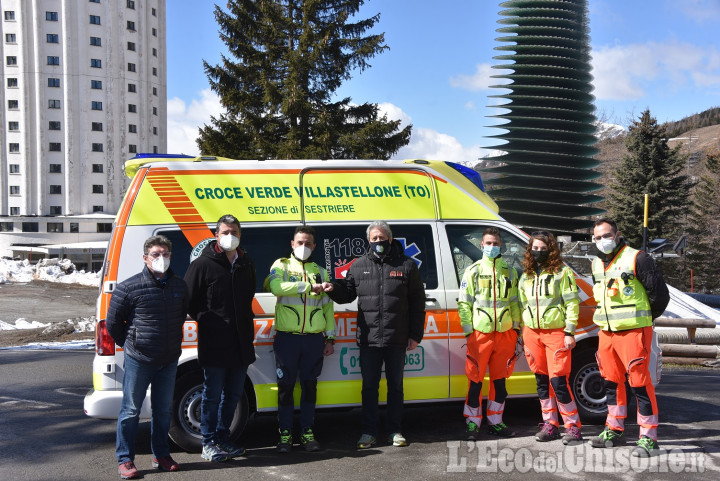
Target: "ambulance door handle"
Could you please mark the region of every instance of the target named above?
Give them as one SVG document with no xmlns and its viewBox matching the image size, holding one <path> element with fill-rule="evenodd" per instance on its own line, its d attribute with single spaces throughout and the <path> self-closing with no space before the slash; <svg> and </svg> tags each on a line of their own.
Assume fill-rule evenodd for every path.
<svg viewBox="0 0 720 481">
<path fill-rule="evenodd" d="M 434 299 L 436 298 L 426 296 L 426 298 L 425 302 L 427 306 L 436 306 L 437 304 L 437 299 Z"/>
</svg>

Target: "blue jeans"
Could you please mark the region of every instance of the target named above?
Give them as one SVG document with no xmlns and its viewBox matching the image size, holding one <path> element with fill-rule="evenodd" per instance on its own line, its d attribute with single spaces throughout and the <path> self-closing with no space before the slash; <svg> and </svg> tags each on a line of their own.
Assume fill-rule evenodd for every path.
<svg viewBox="0 0 720 481">
<path fill-rule="evenodd" d="M 120 413 L 118 418 L 116 442 L 116 456 L 119 464 L 134 460 L 135 454 L 135 441 L 139 420 L 139 415 L 148 387 L 152 384 L 151 397 L 151 447 L 153 455 L 157 458 L 169 456 L 168 430 L 170 426 L 177 362 L 164 365 L 155 365 L 141 362 L 129 357 L 125 352 L 124 360 L 123 397 Z"/>
<path fill-rule="evenodd" d="M 387 388 L 386 434 L 398 433 L 402 432 L 403 404 L 404 400 L 403 381 L 406 346 L 394 346 L 376 347 L 360 346 L 360 364 L 362 379 L 362 414 L 361 425 L 362 433 L 377 436 L 378 426 L 378 391 L 384 362 Z"/>
<path fill-rule="evenodd" d="M 243 393 L 247 367 L 237 368 L 203 367 L 204 381 L 201 405 L 201 420 L 202 444 L 207 445 L 213 443 L 229 441 L 230 428 L 237 406 Z"/>
</svg>

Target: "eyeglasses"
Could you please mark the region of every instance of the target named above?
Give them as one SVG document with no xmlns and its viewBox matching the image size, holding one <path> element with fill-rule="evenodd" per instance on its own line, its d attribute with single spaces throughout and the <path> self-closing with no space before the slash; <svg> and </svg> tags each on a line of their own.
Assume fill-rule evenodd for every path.
<svg viewBox="0 0 720 481">
<path fill-rule="evenodd" d="M 535 237 L 536 236 L 544 236 L 549 237 L 550 235 L 550 233 L 546 231 L 536 231 L 531 233 L 531 236 Z"/>
<path fill-rule="evenodd" d="M 163 253 L 157 252 L 151 252 L 153 253 L 148 253 L 144 254 L 146 255 L 153 258 L 158 258 L 161 256 L 165 258 L 170 258 L 171 256 L 171 252 L 161 252 Z"/>
<path fill-rule="evenodd" d="M 607 233 L 601 236 L 596 236 L 592 238 L 594 240 L 593 241 L 597 242 L 601 240 L 602 239 L 610 239 L 614 237 L 616 233 L 610 232 Z"/>
</svg>

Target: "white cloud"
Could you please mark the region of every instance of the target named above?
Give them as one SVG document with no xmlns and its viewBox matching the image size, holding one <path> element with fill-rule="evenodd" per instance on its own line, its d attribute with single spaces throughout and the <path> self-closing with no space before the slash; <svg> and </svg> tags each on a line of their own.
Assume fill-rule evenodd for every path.
<svg viewBox="0 0 720 481">
<path fill-rule="evenodd" d="M 453 136 L 441 133 L 432 129 L 413 126 L 410 143 L 399 150 L 392 158 L 397 159 L 407 159 L 411 158 L 433 160 L 440 160 L 456 162 L 471 162 L 487 154 L 488 150 L 475 145 L 468 147 L 464 146 Z M 386 114 L 389 120 L 401 120 L 401 129 L 412 122 L 412 118 L 399 107 L 389 103 L 379 103 L 381 113 Z"/>
<path fill-rule="evenodd" d="M 666 0 L 666 7 L 674 11 L 679 10 L 683 15 L 700 24 L 707 22 L 717 22 L 720 18 L 720 1 L 716 0 Z"/>
<path fill-rule="evenodd" d="M 449 79 L 450 86 L 470 91 L 478 91 L 488 89 L 490 85 L 501 84 L 507 83 L 507 80 L 503 79 L 494 79 L 490 76 L 508 72 L 505 70 L 492 69 L 491 65 L 486 63 L 476 65 L 476 72 L 472 75 L 458 75 Z"/>
<path fill-rule="evenodd" d="M 686 87 L 689 83 L 693 87 L 720 86 L 715 80 L 720 74 L 720 61 L 718 52 L 714 46 L 704 47 L 673 41 L 662 43 L 650 42 L 643 44 L 605 46 L 593 51 L 594 94 L 598 99 L 614 100 L 638 99 L 644 97 L 650 87 L 671 91 Z"/>
<path fill-rule="evenodd" d="M 167 109 L 167 115 L 168 153 L 194 155 L 199 155 L 199 150 L 196 141 L 198 137 L 198 129 L 209 122 L 211 116 L 219 116 L 224 110 L 217 96 L 209 88 L 200 92 L 200 98 L 192 100 L 188 106 L 184 100 L 176 97 L 168 100 Z"/>
<path fill-rule="evenodd" d="M 378 103 L 379 112 L 380 116 L 385 115 L 387 116 L 387 119 L 392 121 L 399 120 L 401 121 L 401 128 L 403 128 L 411 123 L 411 117 L 404 112 L 401 108 L 391 103 L 384 102 L 386 103 Z"/>
<path fill-rule="evenodd" d="M 193 99 L 188 106 L 183 99 L 175 98 L 168 100 L 168 152 L 192 155 L 199 155 L 199 150 L 195 141 L 198 136 L 198 128 L 210 121 L 210 115 L 219 116 L 223 109 L 217 97 L 210 89 L 202 90 L 200 99 Z M 420 128 L 414 126 L 410 144 L 402 148 L 394 157 L 395 159 L 418 158 L 458 162 L 473 161 L 490 152 L 476 145 L 465 147 L 455 138 L 428 128 Z M 402 128 L 412 123 L 412 118 L 399 107 L 390 103 L 379 103 L 380 115 L 387 115 L 388 120 L 400 120 Z"/>
<path fill-rule="evenodd" d="M 414 158 L 432 160 L 441 160 L 455 162 L 469 162 L 474 161 L 487 154 L 489 151 L 477 145 L 467 147 L 462 145 L 455 137 L 427 128 L 414 128 L 410 143 L 401 149 L 393 158 L 400 159 Z"/>
</svg>

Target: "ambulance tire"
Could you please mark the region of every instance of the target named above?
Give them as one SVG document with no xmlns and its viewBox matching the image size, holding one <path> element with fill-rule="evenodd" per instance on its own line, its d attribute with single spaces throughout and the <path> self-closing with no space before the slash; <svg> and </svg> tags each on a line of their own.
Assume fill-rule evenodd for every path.
<svg viewBox="0 0 720 481">
<path fill-rule="evenodd" d="M 603 381 L 595 358 L 596 346 L 588 345 L 584 346 L 578 345 L 573 351 L 570 379 L 570 385 L 578 410 L 579 415 L 583 424 L 604 424 L 607 414 L 607 403 Z"/>
<path fill-rule="evenodd" d="M 199 453 L 202 449 L 200 419 L 201 421 L 201 402 L 203 386 L 203 377 L 201 369 L 196 369 L 181 375 L 176 381 L 172 417 L 169 432 L 169 437 L 177 446 L 186 451 Z M 249 416 L 249 404 L 247 393 L 243 391 L 243 395 L 238 405 L 231 426 L 231 439 L 236 440 L 242 433 L 247 423 Z"/>
</svg>

